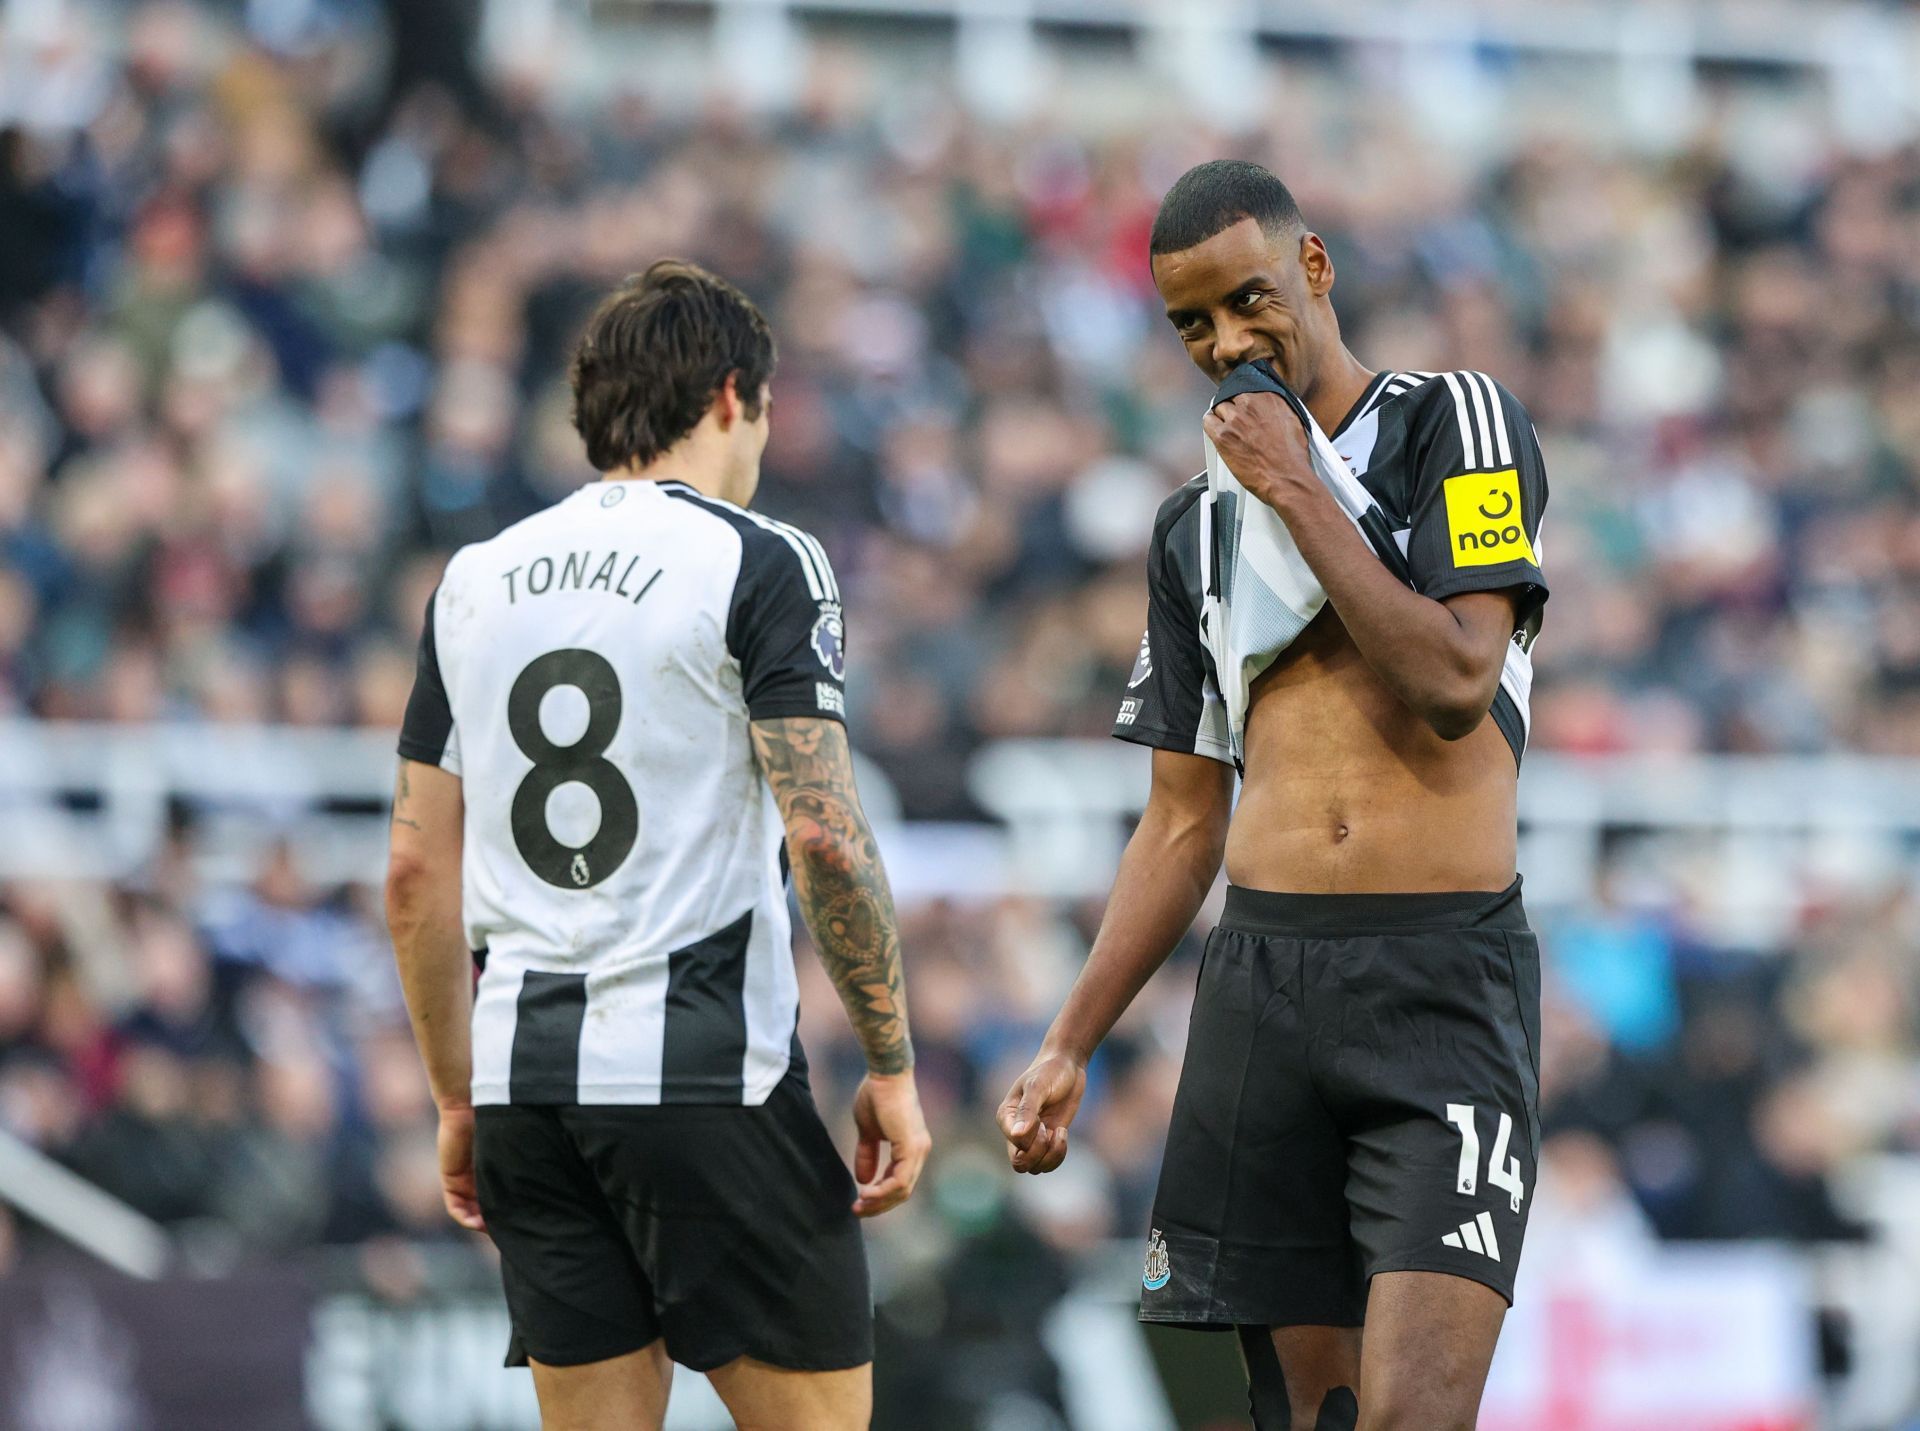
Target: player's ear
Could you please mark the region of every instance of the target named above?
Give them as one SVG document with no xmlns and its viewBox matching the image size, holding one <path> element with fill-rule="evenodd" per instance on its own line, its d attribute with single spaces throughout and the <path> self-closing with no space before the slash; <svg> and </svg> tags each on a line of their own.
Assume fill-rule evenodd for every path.
<svg viewBox="0 0 1920 1431">
<path fill-rule="evenodd" d="M 1316 297 L 1324 297 L 1333 287 L 1335 276 L 1333 262 L 1320 236 L 1309 231 L 1301 236 L 1299 252 L 1302 268 L 1306 276 L 1309 290 Z"/>
<path fill-rule="evenodd" d="M 728 373 L 715 395 L 713 407 L 721 431 L 730 430 L 734 424 L 745 416 L 744 403 L 738 389 L 739 373 L 735 371 Z"/>
</svg>

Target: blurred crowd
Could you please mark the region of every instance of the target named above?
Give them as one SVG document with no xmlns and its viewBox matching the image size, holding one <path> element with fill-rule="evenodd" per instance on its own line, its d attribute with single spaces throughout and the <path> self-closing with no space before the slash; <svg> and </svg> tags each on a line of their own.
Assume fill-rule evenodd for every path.
<svg viewBox="0 0 1920 1431">
<path fill-rule="evenodd" d="M 555 76 L 482 79 L 453 5 L 385 51 L 362 42 L 377 12 L 350 4 L 292 49 L 243 32 L 229 7 L 122 5 L 0 65 L 0 710 L 40 718 L 398 726 L 422 609 L 444 557 L 591 479 L 569 421 L 563 361 L 595 295 L 661 253 L 690 255 L 734 279 L 766 306 L 782 348 L 761 507 L 820 536 L 849 597 L 851 726 L 914 818 L 976 819 L 966 762 L 988 740 L 1105 733 L 1140 634 L 1143 548 L 1158 500 L 1196 468 L 1203 385 L 1157 312 L 1144 255 L 1157 194 L 1189 163 L 1224 152 L 1263 158 L 1288 180 L 1338 264 L 1337 301 L 1350 347 L 1376 366 L 1488 370 L 1529 405 L 1553 483 L 1542 549 L 1555 589 L 1536 654 L 1535 749 L 1920 753 L 1920 152 L 1756 145 L 1711 95 L 1695 132 L 1660 156 L 1635 156 L 1567 126 L 1467 158 L 1387 101 L 1300 74 L 1261 131 L 1235 138 L 1182 122 L 1090 133 L 1064 114 L 1009 128 L 978 123 L 936 85 L 884 90 L 853 48 L 821 52 L 792 111 L 767 119 L 721 98 L 671 114 L 630 90 L 582 107 Z M 183 810 L 166 857 L 133 885 L 10 889 L 0 919 L 0 1120 L 150 1213 L 257 1251 L 385 1236 L 440 1237 L 430 1124 L 370 890 L 309 887 L 295 848 L 273 849 L 251 888 L 202 888 L 192 874 L 193 811 Z M 1548 1129 L 1574 1199 L 1620 1199 L 1651 1236 L 1851 1236 L 1824 1175 L 1861 1150 L 1920 1148 L 1914 904 L 1903 896 L 1809 910 L 1784 949 L 1725 948 L 1632 843 L 1613 851 L 1589 907 L 1549 912 Z M 1142 1231 L 1183 1034 L 1193 943 L 1101 1057 L 1083 1139 L 1062 1175 L 1012 1188 L 996 1174 L 986 1119 L 1082 957 L 1098 910 L 1007 900 L 905 911 L 923 1075 L 946 1163 L 914 1241 L 1048 1283 L 1102 1238 Z M 826 1099 L 845 1093 L 851 1053 L 829 999 L 813 998 L 806 1029 Z M 985 1292 L 968 1323 L 982 1336 L 1026 1308 Z"/>
<path fill-rule="evenodd" d="M 1817 153 L 1743 168 L 1744 147 L 1711 126 L 1658 162 L 1549 136 L 1470 164 L 1387 107 L 1359 113 L 1302 85 L 1273 133 L 1229 139 L 1193 125 L 1083 139 L 1065 122 L 986 128 L 936 97 L 879 103 L 847 54 L 835 54 L 790 117 L 755 119 L 722 103 L 668 118 L 631 92 L 576 114 L 560 84 L 483 87 L 418 76 L 399 88 L 341 72 L 364 45 L 292 59 L 242 44 L 207 11 L 161 4 L 133 8 L 113 50 L 75 46 L 13 71 L 22 111 L 0 136 L 0 708 L 50 717 L 394 724 L 423 598 L 445 553 L 549 502 L 591 475 L 569 426 L 563 364 L 586 306 L 653 255 L 688 253 L 737 280 L 768 308 L 783 348 L 762 505 L 819 533 L 848 589 L 862 743 L 898 782 L 910 816 L 973 814 L 961 770 L 979 743 L 1007 735 L 1101 734 L 1138 636 L 1143 539 L 1158 498 L 1195 468 L 1201 383 L 1157 313 L 1143 251 L 1159 188 L 1194 158 L 1223 151 L 1256 153 L 1289 179 L 1339 265 L 1338 305 L 1353 349 L 1381 366 L 1482 368 L 1529 403 L 1550 462 L 1553 604 L 1539 659 L 1538 748 L 1920 752 L 1920 423 L 1908 398 L 1920 376 L 1920 154 Z"/>
</svg>

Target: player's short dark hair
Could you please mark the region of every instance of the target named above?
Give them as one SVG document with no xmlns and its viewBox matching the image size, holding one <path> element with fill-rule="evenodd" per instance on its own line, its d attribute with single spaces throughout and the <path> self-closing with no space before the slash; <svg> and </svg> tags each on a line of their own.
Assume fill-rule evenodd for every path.
<svg viewBox="0 0 1920 1431">
<path fill-rule="evenodd" d="M 570 365 L 574 426 L 584 440 L 591 465 L 602 472 L 652 461 L 696 427 L 730 374 L 749 418 L 758 417 L 762 392 L 776 365 L 775 345 L 769 325 L 754 303 L 738 288 L 691 262 L 663 258 L 629 279 L 600 303 L 586 324 Z"/>
<path fill-rule="evenodd" d="M 1259 164 L 1239 160 L 1213 160 L 1192 167 L 1176 181 L 1162 200 L 1151 232 L 1150 254 L 1154 256 L 1188 250 L 1246 219 L 1254 218 L 1271 237 L 1304 227 L 1304 221 L 1294 197 L 1277 176 Z"/>
</svg>

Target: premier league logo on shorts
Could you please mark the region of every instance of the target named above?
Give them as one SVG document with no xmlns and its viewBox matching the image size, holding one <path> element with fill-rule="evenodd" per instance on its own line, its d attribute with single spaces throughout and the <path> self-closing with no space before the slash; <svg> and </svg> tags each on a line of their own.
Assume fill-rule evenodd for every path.
<svg viewBox="0 0 1920 1431">
<path fill-rule="evenodd" d="M 1164 1240 L 1158 1229 L 1153 1229 L 1150 1236 L 1142 1279 L 1143 1287 L 1149 1290 L 1157 1290 L 1167 1285 L 1171 1277 L 1170 1261 Z"/>
<path fill-rule="evenodd" d="M 841 606 L 837 603 L 822 603 L 819 616 L 812 628 L 811 639 L 812 648 L 824 666 L 836 680 L 843 680 L 845 675 L 844 638 L 844 625 Z"/>
</svg>

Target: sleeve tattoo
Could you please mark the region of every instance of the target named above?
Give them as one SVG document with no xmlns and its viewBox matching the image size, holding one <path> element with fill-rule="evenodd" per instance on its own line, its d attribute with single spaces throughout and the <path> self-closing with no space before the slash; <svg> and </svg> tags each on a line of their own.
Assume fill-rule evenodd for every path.
<svg viewBox="0 0 1920 1431">
<path fill-rule="evenodd" d="M 824 965 L 835 985 L 874 1073 L 900 1073 L 913 1066 L 900 947 L 891 892 L 876 843 L 855 791 L 850 754 L 844 727 L 837 721 L 809 718 L 781 718 L 752 723 L 755 750 L 785 823 L 797 898 Z"/>
</svg>

